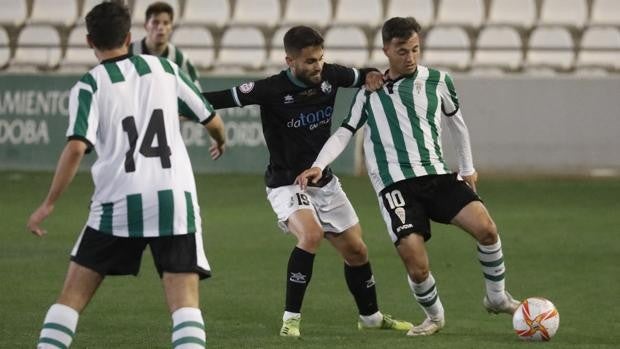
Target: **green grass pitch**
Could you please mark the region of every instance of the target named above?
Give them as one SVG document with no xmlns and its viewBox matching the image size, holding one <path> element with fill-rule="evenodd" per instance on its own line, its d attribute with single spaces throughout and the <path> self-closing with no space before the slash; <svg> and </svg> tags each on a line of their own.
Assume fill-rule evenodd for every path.
<svg viewBox="0 0 620 349">
<path fill-rule="evenodd" d="M 513 332 L 510 317 L 488 315 L 482 307 L 483 281 L 472 238 L 452 226 L 433 225 L 433 237 L 428 245 L 432 269 L 446 310 L 447 324 L 443 332 L 428 338 L 407 338 L 401 332 L 357 331 L 355 306 L 344 281 L 342 261 L 326 241 L 316 257 L 313 278 L 304 302 L 301 340 L 282 339 L 278 335 L 283 305 L 285 268 L 294 239 L 280 233 L 266 198 L 261 176 L 241 175 L 197 175 L 205 236 L 206 251 L 214 273 L 212 278 L 201 284 L 201 305 L 206 321 L 208 348 L 357 348 L 618 348 L 620 341 L 620 179 L 513 179 L 487 178 L 482 174 L 478 189 L 500 229 L 507 266 L 507 285 L 515 297 L 544 296 L 555 302 L 561 317 L 560 329 L 550 343 L 538 344 L 521 342 Z M 34 348 L 46 309 L 54 302 L 62 284 L 70 250 L 85 220 L 92 186 L 89 174 L 80 174 L 58 204 L 53 215 L 45 224 L 50 234 L 40 240 L 26 231 L 25 223 L 29 214 L 44 196 L 51 179 L 51 173 L 0 172 L 0 276 L 0 348 Z M 145 253 L 139 277 L 111 277 L 105 281 L 93 301 L 81 316 L 73 348 L 169 348 L 171 321 L 164 303 L 162 290 L 149 253 Z M 360 217 L 377 284 L 381 311 L 418 323 L 423 318 L 409 291 L 403 268 L 390 242 L 379 214 L 376 199 L 367 179 L 343 176 L 341 181 Z"/>
</svg>

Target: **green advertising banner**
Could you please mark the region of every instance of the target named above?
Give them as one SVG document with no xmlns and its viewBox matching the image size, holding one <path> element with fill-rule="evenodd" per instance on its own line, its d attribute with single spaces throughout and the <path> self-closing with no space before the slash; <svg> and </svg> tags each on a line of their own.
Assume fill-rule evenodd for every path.
<svg viewBox="0 0 620 349">
<path fill-rule="evenodd" d="M 1 74 L 0 79 L 0 170 L 53 170 L 66 141 L 65 134 L 68 121 L 68 109 L 69 91 L 80 75 L 23 75 Z M 210 143 L 209 137 L 201 125 L 190 122 L 183 122 L 181 128 L 192 162 L 195 172 L 226 173 L 262 173 L 268 161 L 268 155 L 262 131 L 258 106 L 248 106 L 243 108 L 231 108 L 218 111 L 225 121 L 228 140 L 226 152 L 222 158 L 216 161 L 210 159 L 208 150 Z M 200 79 L 205 92 L 228 88 L 258 77 L 212 77 Z M 353 95 L 354 90 L 344 89 L 339 92 L 334 114 L 334 129 L 338 126 L 344 118 Z M 338 173 L 353 173 L 354 165 L 353 145 L 350 146 L 333 166 Z M 82 169 L 86 169 L 95 161 L 96 153 L 86 156 Z"/>
</svg>

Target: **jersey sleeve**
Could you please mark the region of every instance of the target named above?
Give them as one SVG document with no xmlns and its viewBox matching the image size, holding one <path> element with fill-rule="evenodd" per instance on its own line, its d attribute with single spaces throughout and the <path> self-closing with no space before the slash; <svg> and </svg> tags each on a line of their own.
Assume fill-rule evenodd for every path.
<svg viewBox="0 0 620 349">
<path fill-rule="evenodd" d="M 347 117 L 344 120 L 341 126 L 345 128 L 354 133 L 362 127 L 363 127 L 367 120 L 367 112 L 365 106 L 370 92 L 363 88 L 361 88 L 355 95 Z"/>
<path fill-rule="evenodd" d="M 326 63 L 324 66 L 325 73 L 324 77 L 328 80 L 333 82 L 338 87 L 359 87 L 363 84 L 363 80 L 361 78 L 359 70 L 355 68 L 351 68 L 343 66 L 336 64 L 330 64 Z"/>
<path fill-rule="evenodd" d="M 457 93 L 450 75 L 446 73 L 442 73 L 446 75 L 444 75 L 443 83 L 440 83 L 439 90 L 441 101 L 442 112 L 447 116 L 453 116 L 459 109 L 459 101 Z"/>
<path fill-rule="evenodd" d="M 204 92 L 202 95 L 212 104 L 215 109 L 229 108 L 234 107 L 242 107 L 247 105 L 264 104 L 268 99 L 270 91 L 273 91 L 274 87 L 270 85 L 267 79 L 247 82 L 229 89 L 209 92 Z"/>
<path fill-rule="evenodd" d="M 186 73 L 182 69 L 177 69 L 178 83 L 178 94 L 177 99 L 179 114 L 198 122 L 205 124 L 209 122 L 214 117 L 215 113 L 214 109 L 210 103 L 203 97 L 197 87 Z"/>
<path fill-rule="evenodd" d="M 85 142 L 88 146 L 87 152 L 91 151 L 93 147 L 97 142 L 97 132 L 99 125 L 99 114 L 96 101 L 97 97 L 97 83 L 91 74 L 87 73 L 78 81 L 70 91 L 69 106 L 69 124 L 66 133 L 67 138 L 70 140 L 77 139 Z"/>
</svg>

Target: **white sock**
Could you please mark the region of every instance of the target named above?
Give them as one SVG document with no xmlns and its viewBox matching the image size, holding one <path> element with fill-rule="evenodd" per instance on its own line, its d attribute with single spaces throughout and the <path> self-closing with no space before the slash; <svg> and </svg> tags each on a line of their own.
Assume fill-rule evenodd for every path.
<svg viewBox="0 0 620 349">
<path fill-rule="evenodd" d="M 204 327 L 204 323 L 200 309 L 188 307 L 184 307 L 176 310 L 172 315 L 173 324 L 172 337 L 172 345 L 173 349 L 201 349 L 205 348 L 206 342 L 206 336 Z"/>
<path fill-rule="evenodd" d="M 65 305 L 59 304 L 54 304 L 49 309 L 46 315 L 39 339 L 37 349 L 56 349 L 70 346 L 74 336 L 79 316 L 77 311 Z"/>
<path fill-rule="evenodd" d="M 487 297 L 488 297 L 491 303 L 497 304 L 503 302 L 505 298 L 505 268 L 500 238 L 498 236 L 498 240 L 495 244 L 489 245 L 485 245 L 477 244 L 478 258 L 481 264 L 484 277 Z"/>
<path fill-rule="evenodd" d="M 425 313 L 427 317 L 434 321 L 438 321 L 444 318 L 444 309 L 438 294 L 434 278 L 430 272 L 428 278 L 420 283 L 415 283 L 408 275 L 408 281 L 411 289 L 416 300 Z"/>
<path fill-rule="evenodd" d="M 300 318 L 301 316 L 301 314 L 299 313 L 297 313 L 285 311 L 283 315 L 283 316 L 282 320 L 285 321 L 294 318 Z"/>
<path fill-rule="evenodd" d="M 383 321 L 383 314 L 379 311 L 377 311 L 377 312 L 371 315 L 365 316 L 363 315 L 359 315 L 360 320 L 364 326 L 369 327 L 380 327 Z"/>
</svg>

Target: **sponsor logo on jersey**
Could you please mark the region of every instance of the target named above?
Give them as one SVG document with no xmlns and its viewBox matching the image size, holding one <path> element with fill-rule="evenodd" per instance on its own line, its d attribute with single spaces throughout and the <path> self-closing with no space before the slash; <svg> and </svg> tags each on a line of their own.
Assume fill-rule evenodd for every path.
<svg viewBox="0 0 620 349">
<path fill-rule="evenodd" d="M 246 82 L 248 83 L 241 84 L 239 87 L 240 92 L 246 94 L 252 91 L 254 87 L 254 82 Z"/>
<path fill-rule="evenodd" d="M 288 94 L 289 95 L 285 95 L 284 98 L 283 103 L 286 104 L 294 103 L 294 97 L 292 95 Z"/>
<path fill-rule="evenodd" d="M 333 112 L 333 106 L 328 106 L 323 109 L 318 110 L 314 112 L 304 113 L 300 113 L 298 116 L 291 119 L 286 124 L 288 128 L 302 128 L 307 127 L 311 130 L 315 129 L 320 125 L 328 124 L 331 120 Z"/>
<path fill-rule="evenodd" d="M 325 94 L 330 94 L 332 90 L 332 85 L 327 81 L 323 81 L 321 84 L 321 91 Z"/>
</svg>

